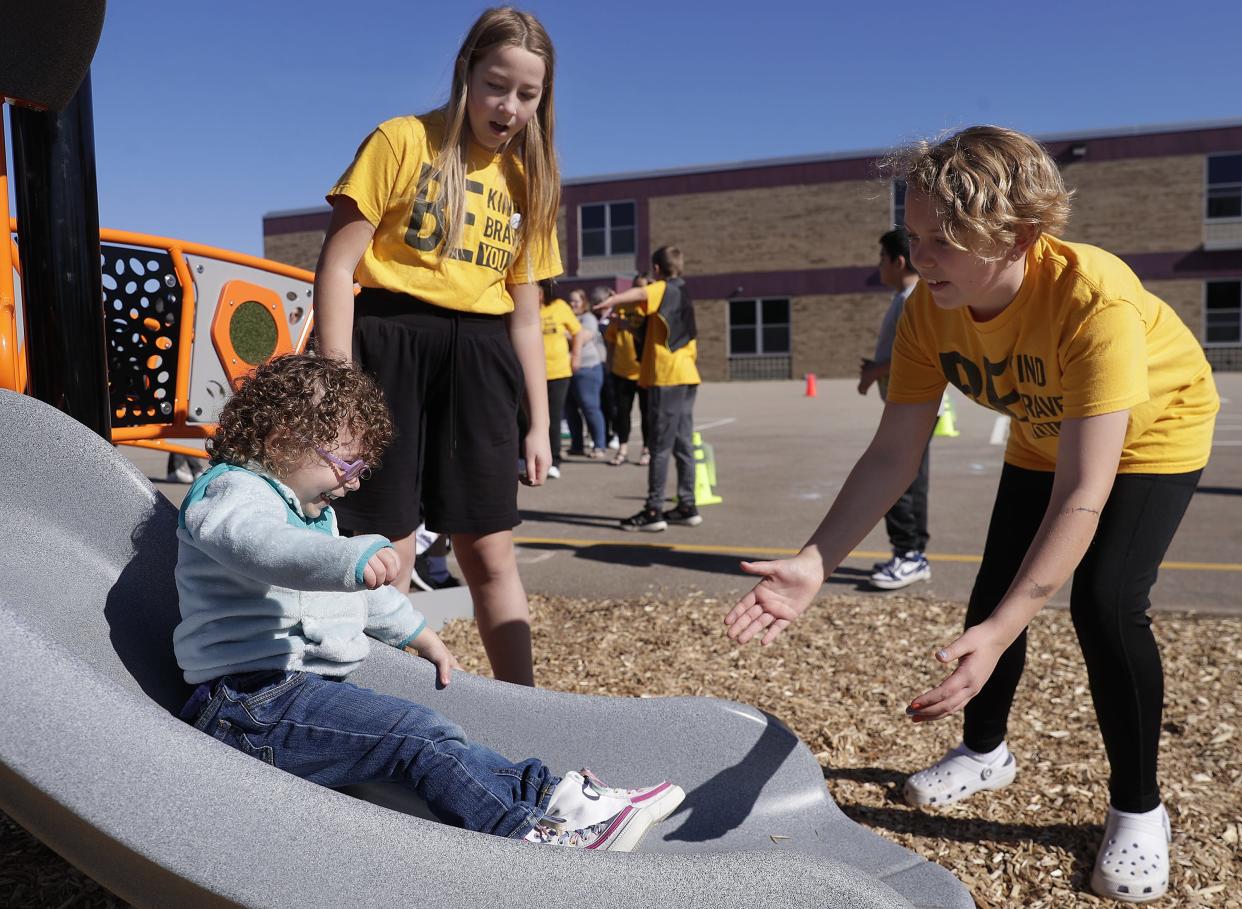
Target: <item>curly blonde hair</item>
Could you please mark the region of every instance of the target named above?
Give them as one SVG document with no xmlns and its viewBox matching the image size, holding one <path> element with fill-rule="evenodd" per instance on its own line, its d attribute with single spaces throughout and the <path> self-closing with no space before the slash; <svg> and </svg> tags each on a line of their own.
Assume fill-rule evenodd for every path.
<svg viewBox="0 0 1242 909">
<path fill-rule="evenodd" d="M 312 446 L 331 451 L 339 446 L 338 435 L 345 426 L 357 445 L 357 455 L 374 467 L 392 438 L 393 426 L 381 389 L 372 378 L 353 365 L 336 359 L 304 354 L 289 354 L 260 365 L 244 378 L 219 415 L 218 428 L 208 446 L 212 461 L 240 465 L 252 459 L 280 478 L 303 465 Z"/>
<path fill-rule="evenodd" d="M 1069 220 L 1072 192 L 1066 189 L 1057 165 L 1040 144 L 1027 135 L 1003 127 L 983 125 L 970 127 L 936 142 L 921 141 L 893 153 L 880 164 L 885 176 L 906 181 L 907 190 L 922 193 L 932 201 L 946 239 L 954 246 L 992 262 L 1001 259 L 1015 246 L 1020 228 L 1028 225 L 1038 233 L 1059 234 Z"/>
</svg>

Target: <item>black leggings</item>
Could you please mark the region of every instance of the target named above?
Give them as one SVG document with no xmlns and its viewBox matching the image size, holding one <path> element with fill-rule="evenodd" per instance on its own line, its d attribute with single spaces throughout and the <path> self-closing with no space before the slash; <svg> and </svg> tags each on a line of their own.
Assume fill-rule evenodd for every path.
<svg viewBox="0 0 1242 909">
<path fill-rule="evenodd" d="M 607 384 L 611 391 L 612 400 L 611 425 L 621 444 L 627 444 L 631 434 L 631 416 L 635 394 L 639 399 L 639 408 L 644 448 L 649 445 L 649 433 L 647 403 L 647 389 L 640 388 L 637 381 L 624 378 L 613 373 L 608 373 Z"/>
<path fill-rule="evenodd" d="M 1158 648 L 1150 624 L 1148 596 L 1161 562 L 1198 484 L 1202 470 L 1179 475 L 1118 474 L 1092 543 L 1073 576 L 1071 616 L 1086 663 L 1094 706 L 1111 768 L 1110 798 L 1113 808 L 1142 813 L 1158 806 L 1157 758 L 1163 703 L 1163 672 Z M 983 556 L 967 610 L 966 628 L 980 623 L 990 615 L 1009 588 L 1042 521 L 1051 495 L 1054 474 L 1004 465 Z M 1001 657 L 989 681 L 966 706 L 963 742 L 975 751 L 988 752 L 1004 741 L 1009 711 L 1025 664 L 1026 636 L 1025 631 Z"/>
</svg>

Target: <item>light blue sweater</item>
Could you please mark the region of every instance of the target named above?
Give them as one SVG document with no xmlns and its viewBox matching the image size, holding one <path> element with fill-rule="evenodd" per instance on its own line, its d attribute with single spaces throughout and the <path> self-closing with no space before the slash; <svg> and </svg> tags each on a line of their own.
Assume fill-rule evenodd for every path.
<svg viewBox="0 0 1242 909">
<path fill-rule="evenodd" d="M 176 576 L 182 620 L 173 633 L 175 655 L 188 683 L 197 684 L 228 674 L 268 669 L 307 671 L 341 678 L 356 668 L 369 652 L 368 635 L 396 647 L 403 647 L 425 627 L 425 618 L 391 585 L 367 591 L 362 578 L 365 565 L 376 552 L 392 544 L 379 534 L 344 538 L 339 536 L 333 511 L 327 507 L 317 519 L 307 519 L 292 491 L 253 463 L 242 467 L 218 463 L 193 483 L 181 508 L 178 531 L 179 549 Z"/>
</svg>

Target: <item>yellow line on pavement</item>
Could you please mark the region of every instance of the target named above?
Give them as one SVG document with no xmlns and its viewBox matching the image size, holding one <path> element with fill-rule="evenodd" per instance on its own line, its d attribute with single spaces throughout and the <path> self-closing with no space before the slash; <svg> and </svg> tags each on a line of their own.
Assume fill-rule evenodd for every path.
<svg viewBox="0 0 1242 909">
<path fill-rule="evenodd" d="M 567 548 L 614 547 L 648 548 L 679 552 L 747 556 L 791 556 L 797 554 L 797 549 L 751 546 L 707 545 L 631 540 L 598 540 L 515 536 L 514 541 L 519 546 L 558 546 Z M 1166 561 L 1159 567 L 1171 570 L 1242 572 L 1242 563 L 1230 563 Z M 978 564 L 982 556 L 971 554 L 927 553 L 928 561 L 971 563 Z M 877 551 L 855 550 L 848 557 L 882 559 L 892 556 L 890 551 Z"/>
</svg>

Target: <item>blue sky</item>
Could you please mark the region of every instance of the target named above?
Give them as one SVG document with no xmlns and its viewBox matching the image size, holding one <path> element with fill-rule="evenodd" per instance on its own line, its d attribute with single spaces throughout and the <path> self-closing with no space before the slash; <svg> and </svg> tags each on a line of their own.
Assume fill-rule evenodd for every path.
<svg viewBox="0 0 1242 909">
<path fill-rule="evenodd" d="M 1037 134 L 1242 117 L 1242 77 L 1236 67 L 1236 38 L 1242 31 L 1242 3 L 1215 0 L 1180 4 L 1077 2 L 1007 4 L 974 2 L 847 4 L 770 0 L 760 3 L 531 1 L 524 6 L 541 17 L 557 46 L 558 145 L 564 174 L 569 177 L 759 158 L 876 148 L 976 122 L 996 122 Z M 112 0 L 92 72 L 101 221 L 108 226 L 166 235 L 261 254 L 261 217 L 268 211 L 315 207 L 370 129 L 383 118 L 432 108 L 446 97 L 452 55 L 483 4 L 366 0 L 180 3 Z"/>
</svg>

